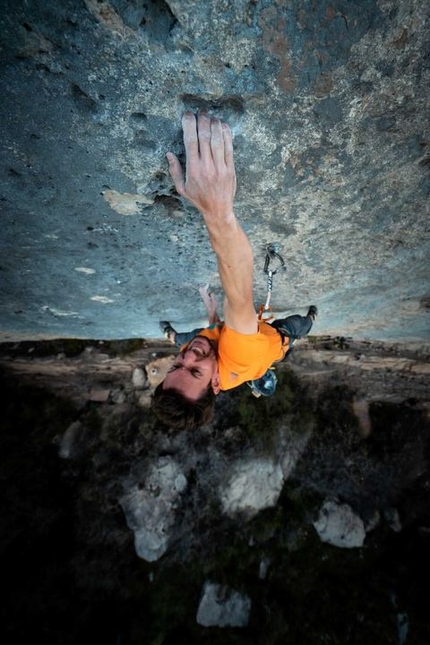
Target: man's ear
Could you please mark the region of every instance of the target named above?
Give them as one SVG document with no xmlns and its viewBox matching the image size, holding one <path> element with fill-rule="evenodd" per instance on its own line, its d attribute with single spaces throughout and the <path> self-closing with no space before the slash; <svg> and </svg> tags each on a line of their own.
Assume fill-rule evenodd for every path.
<svg viewBox="0 0 430 645">
<path fill-rule="evenodd" d="M 216 374 L 212 377 L 211 382 L 212 389 L 215 395 L 218 395 L 220 391 L 220 381 L 219 374 L 217 371 Z"/>
</svg>

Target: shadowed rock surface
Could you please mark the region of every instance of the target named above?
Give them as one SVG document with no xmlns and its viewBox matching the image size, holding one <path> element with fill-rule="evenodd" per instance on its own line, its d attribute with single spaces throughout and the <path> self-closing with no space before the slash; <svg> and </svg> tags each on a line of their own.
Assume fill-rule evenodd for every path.
<svg viewBox="0 0 430 645">
<path fill-rule="evenodd" d="M 164 155 L 167 150 L 183 155 L 179 120 L 183 110 L 204 108 L 228 121 L 234 131 L 238 178 L 237 212 L 255 250 L 255 305 L 265 301 L 264 248 L 270 242 L 279 242 L 288 270 L 275 280 L 274 309 L 279 313 L 303 313 L 312 301 L 320 307 L 317 333 L 375 339 L 420 340 L 428 335 L 429 299 L 428 218 L 428 8 L 425 0 L 300 1 L 248 0 L 203 2 L 171 0 L 64 0 L 3 0 L 1 10 L 1 199 L 0 326 L 3 340 L 67 337 L 116 339 L 159 336 L 158 319 L 170 319 L 183 330 L 202 322 L 204 311 L 198 296 L 197 285 L 210 282 L 219 296 L 220 282 L 200 216 L 175 195 Z"/>
<path fill-rule="evenodd" d="M 7 593 L 1 604 L 2 640 L 9 645 L 33 640 L 48 645 L 84 645 L 97 642 L 115 645 L 320 645 L 327 643 L 420 645 L 429 642 L 427 563 L 430 545 L 430 477 L 428 353 L 392 346 L 335 339 L 298 343 L 288 362 L 277 365 L 278 387 L 274 397 L 255 399 L 246 385 L 220 396 L 214 422 L 193 432 L 175 434 L 161 426 L 149 410 L 149 398 L 171 355 L 172 347 L 163 341 L 102 342 L 62 341 L 0 345 L 0 384 L 4 400 L 0 422 L 0 511 L 0 568 Z"/>
</svg>

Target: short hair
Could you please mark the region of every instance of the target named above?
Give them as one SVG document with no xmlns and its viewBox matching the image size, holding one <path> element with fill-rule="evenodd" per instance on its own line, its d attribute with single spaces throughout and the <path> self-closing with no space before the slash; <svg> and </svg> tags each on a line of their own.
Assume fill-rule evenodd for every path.
<svg viewBox="0 0 430 645">
<path fill-rule="evenodd" d="M 212 419 L 214 411 L 216 397 L 211 384 L 201 397 L 195 401 L 190 401 L 174 389 L 163 389 L 163 382 L 156 387 L 151 402 L 151 407 L 157 418 L 170 428 L 176 430 L 192 430 L 207 423 Z"/>
</svg>

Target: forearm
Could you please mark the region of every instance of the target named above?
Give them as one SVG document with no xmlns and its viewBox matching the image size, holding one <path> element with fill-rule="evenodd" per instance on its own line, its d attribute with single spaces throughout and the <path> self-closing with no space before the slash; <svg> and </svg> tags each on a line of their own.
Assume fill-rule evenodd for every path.
<svg viewBox="0 0 430 645">
<path fill-rule="evenodd" d="M 248 320 L 246 333 L 254 333 L 256 322 L 252 291 L 253 283 L 253 254 L 248 238 L 234 215 L 230 214 L 227 218 L 212 218 L 204 217 L 211 245 L 216 255 L 220 277 L 225 294 L 224 311 L 224 316 L 227 324 L 235 330 L 238 326 L 239 318 L 241 328 L 245 312 Z"/>
</svg>

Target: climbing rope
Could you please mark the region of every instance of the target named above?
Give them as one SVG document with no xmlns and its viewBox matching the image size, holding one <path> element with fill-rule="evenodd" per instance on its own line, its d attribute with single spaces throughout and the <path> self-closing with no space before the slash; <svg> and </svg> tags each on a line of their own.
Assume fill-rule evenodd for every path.
<svg viewBox="0 0 430 645">
<path fill-rule="evenodd" d="M 273 276 L 278 272 L 286 270 L 285 262 L 279 252 L 279 245 L 276 243 L 271 243 L 266 246 L 266 257 L 263 272 L 267 274 L 267 295 L 265 305 L 260 305 L 258 317 L 259 321 L 263 320 L 267 322 L 275 318 L 271 313 L 272 309 L 270 303 L 273 287 Z M 278 263 L 273 269 L 273 262 Z"/>
</svg>

